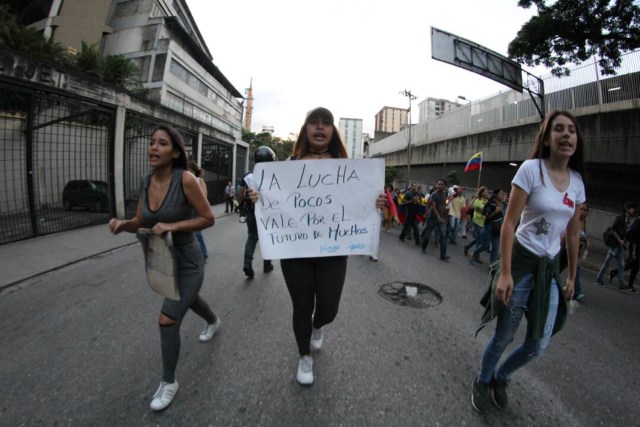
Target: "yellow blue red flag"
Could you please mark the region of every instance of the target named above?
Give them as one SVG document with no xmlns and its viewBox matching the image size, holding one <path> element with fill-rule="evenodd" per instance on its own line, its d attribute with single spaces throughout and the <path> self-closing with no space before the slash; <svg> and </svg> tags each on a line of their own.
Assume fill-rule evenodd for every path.
<svg viewBox="0 0 640 427">
<path fill-rule="evenodd" d="M 469 171 L 480 169 L 481 171 L 482 163 L 482 151 L 481 151 L 472 156 L 467 163 L 465 168 L 464 171 L 465 173 Z"/>
</svg>

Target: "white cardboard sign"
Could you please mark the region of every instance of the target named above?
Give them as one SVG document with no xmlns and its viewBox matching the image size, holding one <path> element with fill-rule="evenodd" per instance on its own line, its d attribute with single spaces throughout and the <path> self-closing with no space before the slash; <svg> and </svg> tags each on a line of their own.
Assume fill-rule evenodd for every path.
<svg viewBox="0 0 640 427">
<path fill-rule="evenodd" d="M 377 196 L 384 190 L 384 159 L 332 159 L 328 160 L 304 160 L 256 163 L 252 176 L 246 178 L 248 186 L 259 192 L 259 199 L 255 206 L 255 212 L 261 252 L 264 259 L 280 259 L 348 255 L 377 255 L 380 229 L 380 215 L 376 207 Z"/>
</svg>

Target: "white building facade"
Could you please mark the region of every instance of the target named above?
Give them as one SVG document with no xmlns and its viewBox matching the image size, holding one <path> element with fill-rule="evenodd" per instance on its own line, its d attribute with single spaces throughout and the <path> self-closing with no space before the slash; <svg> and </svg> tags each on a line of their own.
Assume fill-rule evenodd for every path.
<svg viewBox="0 0 640 427">
<path fill-rule="evenodd" d="M 232 137 L 228 142 L 240 142 L 243 106 L 241 101 L 243 97 L 212 62 L 212 56 L 207 47 L 184 0 L 134 0 L 125 2 L 117 2 L 109 24 L 113 32 L 103 37 L 102 46 L 103 54 L 122 54 L 133 60 L 140 70 L 140 80 L 162 104 L 211 126 Z"/>
<path fill-rule="evenodd" d="M 444 99 L 438 99 L 430 97 L 419 103 L 419 123 L 425 123 L 428 121 L 435 119 L 439 117 L 443 114 L 456 108 L 460 107 L 460 104 Z"/>
<path fill-rule="evenodd" d="M 344 140 L 349 158 L 363 158 L 363 135 L 362 133 L 363 123 L 362 119 L 348 118 L 340 118 L 339 123 L 339 128 Z"/>
</svg>

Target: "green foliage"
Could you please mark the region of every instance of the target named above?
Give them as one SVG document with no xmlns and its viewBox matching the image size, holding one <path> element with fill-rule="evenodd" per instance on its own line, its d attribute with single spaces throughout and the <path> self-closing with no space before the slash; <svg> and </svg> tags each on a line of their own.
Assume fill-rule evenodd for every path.
<svg viewBox="0 0 640 427">
<path fill-rule="evenodd" d="M 0 5 L 0 47 L 26 53 L 31 56 L 43 61 L 66 66 L 71 63 L 71 59 L 62 45 L 51 38 L 45 39 L 40 31 L 17 23 L 11 10 L 7 5 Z"/>
<path fill-rule="evenodd" d="M 81 70 L 90 75 L 98 77 L 101 73 L 101 58 L 96 49 L 98 43 L 90 45 L 83 41 L 81 49 L 75 57 L 75 65 Z"/>
<path fill-rule="evenodd" d="M 245 143 L 250 143 L 253 138 L 255 137 L 255 133 L 251 132 L 248 130 L 244 128 L 242 128 L 242 135 L 241 137 L 242 141 L 247 142 Z"/>
<path fill-rule="evenodd" d="M 289 139 L 285 140 L 281 140 L 280 138 L 275 138 L 276 142 L 272 147 L 272 148 L 276 154 L 278 160 L 285 160 L 291 156 L 293 148 L 295 142 Z"/>
<path fill-rule="evenodd" d="M 451 170 L 446 176 L 445 178 L 447 183 L 447 185 L 451 186 L 454 185 L 459 185 L 460 183 L 460 178 L 456 170 Z"/>
<path fill-rule="evenodd" d="M 5 5 L 0 5 L 0 47 L 21 52 L 42 61 L 80 70 L 104 82 L 126 87 L 135 93 L 143 96 L 150 91 L 143 88 L 136 78 L 139 72 L 135 64 L 129 59 L 121 55 L 109 55 L 103 58 L 97 48 L 97 43 L 90 45 L 83 41 L 80 52 L 73 58 L 62 45 L 51 38 L 45 39 L 40 31 L 17 23 L 10 8 Z"/>
<path fill-rule="evenodd" d="M 242 129 L 242 135 L 241 139 L 245 142 L 249 144 L 250 159 L 253 160 L 253 154 L 258 147 L 263 146 L 269 146 L 274 152 L 278 160 L 285 160 L 290 157 L 294 143 L 294 141 L 288 139 L 284 140 L 278 137 L 273 137 L 270 132 L 265 132 L 257 133 L 251 132 L 245 129 Z"/>
<path fill-rule="evenodd" d="M 569 63 L 580 63 L 597 54 L 600 71 L 605 75 L 616 75 L 615 68 L 619 67 L 622 61 L 620 54 L 640 48 L 640 7 L 632 0 L 556 0 L 547 5 L 547 0 L 519 0 L 517 5 L 526 9 L 534 5 L 538 8 L 538 15 L 531 18 L 519 31 L 516 38 L 509 44 L 508 55 L 513 59 L 531 66 L 542 64 L 552 69 L 552 73 L 558 76 L 569 75 L 570 71 L 565 65 Z"/>
<path fill-rule="evenodd" d="M 396 177 L 398 172 L 397 169 L 387 166 L 385 168 L 385 185 L 392 185 L 392 184 Z"/>
<path fill-rule="evenodd" d="M 139 71 L 135 64 L 129 59 L 121 55 L 109 55 L 104 58 L 102 69 L 102 74 L 104 81 L 114 84 L 121 85 L 126 85 L 134 82 L 132 78 L 139 75 Z"/>
</svg>

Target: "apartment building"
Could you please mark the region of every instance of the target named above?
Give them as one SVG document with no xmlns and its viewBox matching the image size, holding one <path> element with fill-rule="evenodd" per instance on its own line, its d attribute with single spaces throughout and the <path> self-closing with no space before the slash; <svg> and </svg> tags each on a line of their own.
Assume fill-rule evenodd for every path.
<svg viewBox="0 0 640 427">
<path fill-rule="evenodd" d="M 363 158 L 363 135 L 362 133 L 363 123 L 362 119 L 350 118 L 339 118 L 339 128 L 344 140 L 349 158 Z"/>
<path fill-rule="evenodd" d="M 375 115 L 375 132 L 392 133 L 398 133 L 408 122 L 408 109 L 385 106 Z"/>
<path fill-rule="evenodd" d="M 438 99 L 429 97 L 423 101 L 418 104 L 419 108 L 419 123 L 424 123 L 431 120 L 435 119 L 439 117 L 443 114 L 453 109 L 458 108 L 461 104 L 444 99 Z"/>
</svg>

